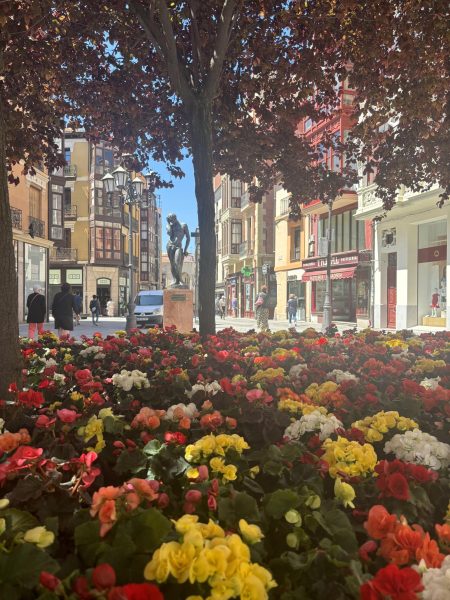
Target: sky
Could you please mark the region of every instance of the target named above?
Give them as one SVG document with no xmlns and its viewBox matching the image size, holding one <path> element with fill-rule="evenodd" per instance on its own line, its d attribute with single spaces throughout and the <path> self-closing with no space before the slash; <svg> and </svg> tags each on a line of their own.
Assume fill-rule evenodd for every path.
<svg viewBox="0 0 450 600">
<path fill-rule="evenodd" d="M 166 226 L 167 223 L 166 218 L 169 213 L 175 213 L 181 223 L 186 223 L 191 231 L 195 231 L 198 223 L 193 170 L 192 162 L 191 158 L 186 158 L 179 165 L 185 173 L 185 177 L 181 179 L 171 178 L 165 167 L 162 163 L 157 163 L 149 166 L 154 170 L 160 174 L 163 179 L 172 180 L 174 187 L 169 189 L 162 189 L 155 191 L 160 197 L 162 211 L 162 250 L 165 254 L 167 241 Z M 188 251 L 193 252 L 194 246 L 194 240 L 192 240 Z"/>
</svg>

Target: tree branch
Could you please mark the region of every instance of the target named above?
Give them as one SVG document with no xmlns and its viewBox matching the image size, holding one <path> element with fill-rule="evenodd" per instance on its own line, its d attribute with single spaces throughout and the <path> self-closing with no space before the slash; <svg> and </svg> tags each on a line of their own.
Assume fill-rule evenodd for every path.
<svg viewBox="0 0 450 600">
<path fill-rule="evenodd" d="M 160 11 L 160 19 L 166 47 L 166 60 L 170 78 L 175 89 L 186 103 L 190 104 L 194 99 L 194 94 L 192 89 L 189 85 L 185 69 L 179 58 L 173 29 L 170 14 L 167 7 L 166 0 L 156 0 L 158 6 Z"/>
<path fill-rule="evenodd" d="M 213 52 L 210 69 L 205 83 L 204 92 L 206 98 L 212 100 L 217 92 L 218 86 L 231 33 L 234 23 L 237 17 L 237 9 L 242 0 L 224 0 L 219 23 L 215 46 Z"/>
<path fill-rule="evenodd" d="M 196 11 L 198 7 L 198 0 L 188 0 L 188 2 L 191 18 L 191 42 L 192 46 L 193 68 L 194 83 L 197 88 L 200 82 L 202 60 L 200 45 L 200 39 L 197 21 L 196 18 L 197 16 Z"/>
<path fill-rule="evenodd" d="M 139 4 L 139 3 L 134 0 L 130 0 L 129 3 L 130 8 L 135 14 L 149 40 L 154 46 L 161 58 L 166 59 L 162 44 L 162 40 L 155 22 L 153 18 L 153 11 L 150 4 L 148 11 Z"/>
</svg>

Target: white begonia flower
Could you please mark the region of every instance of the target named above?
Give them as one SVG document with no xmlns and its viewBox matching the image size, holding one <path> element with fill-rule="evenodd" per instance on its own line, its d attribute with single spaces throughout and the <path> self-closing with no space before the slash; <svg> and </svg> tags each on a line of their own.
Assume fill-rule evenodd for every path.
<svg viewBox="0 0 450 600">
<path fill-rule="evenodd" d="M 64 383 L 66 378 L 64 374 L 56 373 L 54 373 L 53 377 L 54 381 L 58 382 L 59 383 Z"/>
<path fill-rule="evenodd" d="M 439 470 L 450 465 L 450 445 L 439 441 L 436 437 L 423 432 L 417 429 L 400 434 L 394 435 L 391 440 L 386 443 L 384 447 L 384 453 L 394 453 L 396 458 L 403 461 L 425 466 L 434 470 Z"/>
<path fill-rule="evenodd" d="M 130 391 L 134 386 L 138 389 L 146 388 L 151 387 L 146 374 L 138 370 L 128 371 L 124 369 L 118 374 L 114 374 L 112 377 L 112 381 L 113 385 L 122 389 L 125 391 Z"/>
<path fill-rule="evenodd" d="M 217 381 L 214 381 L 210 383 L 197 383 L 193 385 L 191 390 L 185 390 L 185 394 L 189 399 L 193 397 L 197 392 L 201 391 L 208 395 L 213 396 L 219 392 L 223 391 L 220 385 Z"/>
<path fill-rule="evenodd" d="M 51 358 L 44 360 L 45 368 L 46 368 L 58 365 L 57 364 L 57 361 L 51 357 Z"/>
<path fill-rule="evenodd" d="M 320 440 L 322 441 L 326 439 L 338 429 L 343 428 L 343 424 L 334 415 L 330 414 L 325 415 L 317 410 L 305 415 L 287 427 L 284 433 L 284 437 L 290 440 L 297 440 L 308 432 L 314 432 L 318 431 Z"/>
<path fill-rule="evenodd" d="M 421 386 L 428 390 L 434 390 L 439 386 L 440 378 L 441 377 L 437 377 L 435 378 L 424 378 L 420 383 Z"/>
<path fill-rule="evenodd" d="M 194 403 L 190 403 L 186 405 L 181 403 L 174 405 L 170 406 L 167 411 L 163 418 L 165 420 L 174 420 L 174 414 L 175 410 L 182 410 L 184 416 L 191 419 L 196 416 L 197 412 L 197 408 Z"/>
<path fill-rule="evenodd" d="M 295 379 L 299 377 L 302 373 L 302 372 L 308 368 L 306 363 L 299 363 L 299 364 L 292 366 L 289 372 L 289 376 L 291 379 Z"/>
<path fill-rule="evenodd" d="M 450 556 L 447 556 L 444 560 L 440 568 L 434 568 L 426 569 L 422 576 L 422 582 L 424 586 L 424 590 L 421 596 L 422 600 L 448 600 L 450 597 Z"/>
<path fill-rule="evenodd" d="M 80 356 L 86 357 L 92 354 L 96 354 L 102 351 L 104 349 L 100 346 L 90 346 L 80 351 Z"/>
<path fill-rule="evenodd" d="M 340 370 L 341 369 L 334 369 L 334 370 L 327 374 L 327 378 L 330 379 L 334 378 L 336 382 L 336 383 L 340 384 L 343 382 L 347 381 L 351 381 L 358 382 L 359 378 L 353 374 L 349 372 Z"/>
</svg>

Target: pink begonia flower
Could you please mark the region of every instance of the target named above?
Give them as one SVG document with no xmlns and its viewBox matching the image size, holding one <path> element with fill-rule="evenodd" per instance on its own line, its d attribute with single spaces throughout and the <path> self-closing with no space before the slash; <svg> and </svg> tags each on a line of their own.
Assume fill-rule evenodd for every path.
<svg viewBox="0 0 450 600">
<path fill-rule="evenodd" d="M 81 415 L 76 412 L 76 411 L 68 409 L 59 409 L 61 410 L 57 410 L 57 415 L 60 420 L 65 423 L 73 423 L 77 418 L 81 416 Z"/>
</svg>

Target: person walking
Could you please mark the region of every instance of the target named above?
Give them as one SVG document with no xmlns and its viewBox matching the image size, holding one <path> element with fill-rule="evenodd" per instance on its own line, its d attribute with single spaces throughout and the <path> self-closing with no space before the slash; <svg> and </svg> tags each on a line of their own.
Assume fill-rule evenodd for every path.
<svg viewBox="0 0 450 600">
<path fill-rule="evenodd" d="M 77 291 L 74 296 L 75 306 L 76 304 L 75 315 L 75 324 L 78 325 L 80 324 L 80 316 L 82 312 L 83 304 L 83 302 L 79 291 Z"/>
<path fill-rule="evenodd" d="M 101 311 L 100 303 L 97 296 L 93 294 L 89 307 L 90 310 L 92 315 L 92 324 L 94 325 L 98 325 L 99 321 L 100 309 Z"/>
<path fill-rule="evenodd" d="M 58 329 L 59 336 L 60 338 L 69 334 L 74 328 L 73 314 L 77 309 L 75 298 L 71 291 L 71 287 L 68 283 L 64 283 L 61 287 L 61 291 L 56 294 L 53 300 L 52 307 L 52 312 L 55 322 L 55 329 Z"/>
<path fill-rule="evenodd" d="M 238 301 L 236 296 L 233 296 L 231 304 L 233 317 L 236 318 L 238 315 Z"/>
<path fill-rule="evenodd" d="M 34 340 L 36 331 L 38 336 L 42 334 L 44 330 L 44 324 L 46 313 L 46 301 L 45 297 L 42 293 L 42 288 L 36 284 L 33 288 L 33 292 L 27 297 L 27 309 L 28 337 Z"/>
<path fill-rule="evenodd" d="M 291 325 L 293 321 L 295 327 L 297 323 L 297 320 L 298 301 L 294 294 L 290 294 L 289 297 L 287 304 L 287 308 L 289 323 Z"/>
<path fill-rule="evenodd" d="M 269 327 L 268 323 L 269 313 L 268 300 L 267 287 L 263 285 L 255 303 L 256 311 L 256 315 L 257 327 L 262 331 L 269 331 Z"/>
<path fill-rule="evenodd" d="M 222 295 L 219 299 L 218 303 L 219 311 L 220 318 L 223 319 L 225 318 L 225 313 L 226 305 L 224 296 Z"/>
</svg>

